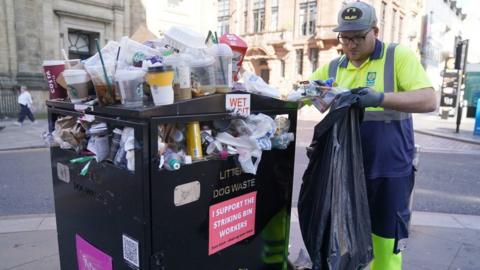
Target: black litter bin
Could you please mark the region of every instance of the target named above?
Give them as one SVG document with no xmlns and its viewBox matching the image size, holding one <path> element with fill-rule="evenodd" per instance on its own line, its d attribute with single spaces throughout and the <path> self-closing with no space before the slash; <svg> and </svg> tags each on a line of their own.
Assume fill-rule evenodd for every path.
<svg viewBox="0 0 480 270">
<path fill-rule="evenodd" d="M 226 94 L 216 94 L 164 106 L 144 106 L 140 108 L 128 108 L 118 105 L 103 107 L 86 107 L 58 101 L 47 101 L 49 121 L 52 128 L 57 118 L 66 116 L 81 117 L 86 115 L 99 121 L 107 123 L 109 130 L 118 127 L 133 127 L 135 137 L 134 172 L 106 161 L 98 162 L 92 160 L 87 173 L 80 174 L 86 163 L 70 163 L 70 160 L 83 156 L 73 150 L 54 146 L 50 149 L 61 268 L 67 270 L 94 267 L 105 269 L 250 269 L 287 269 L 288 244 L 295 147 L 294 141 L 284 150 L 274 149 L 263 152 L 256 175 L 243 173 L 234 155 L 230 155 L 225 159 L 205 159 L 181 166 L 179 170 L 171 171 L 160 169 L 157 145 L 158 125 L 165 123 L 185 123 L 193 121 L 209 121 L 234 118 L 225 108 Z M 290 132 L 296 132 L 297 108 L 295 104 L 257 95 L 242 93 L 250 96 L 251 113 L 261 113 L 271 116 L 285 115 L 290 121 Z"/>
</svg>

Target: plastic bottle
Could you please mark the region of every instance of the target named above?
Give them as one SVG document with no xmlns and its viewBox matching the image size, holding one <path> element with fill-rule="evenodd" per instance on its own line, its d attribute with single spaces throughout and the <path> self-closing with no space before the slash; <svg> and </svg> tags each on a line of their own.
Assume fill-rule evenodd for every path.
<svg viewBox="0 0 480 270">
<path fill-rule="evenodd" d="M 191 84 L 190 57 L 184 54 L 177 54 L 165 58 L 164 64 L 173 66 L 175 75 L 173 80 L 174 100 L 175 102 L 183 100 L 192 99 Z"/>
<path fill-rule="evenodd" d="M 207 149 L 210 144 L 215 140 L 211 134 L 207 131 L 206 130 L 202 130 L 200 134 L 201 136 L 202 148 L 205 153 Z"/>
<path fill-rule="evenodd" d="M 167 170 L 171 171 L 180 169 L 181 165 L 181 156 L 177 153 L 174 152 L 170 150 L 169 149 L 165 155 L 165 161 L 163 165 L 163 167 Z"/>
<path fill-rule="evenodd" d="M 294 141 L 294 134 L 291 132 L 287 133 L 284 133 L 280 135 L 276 136 L 271 139 L 272 143 L 272 148 L 281 149 L 286 149 L 290 143 L 290 142 Z"/>
</svg>

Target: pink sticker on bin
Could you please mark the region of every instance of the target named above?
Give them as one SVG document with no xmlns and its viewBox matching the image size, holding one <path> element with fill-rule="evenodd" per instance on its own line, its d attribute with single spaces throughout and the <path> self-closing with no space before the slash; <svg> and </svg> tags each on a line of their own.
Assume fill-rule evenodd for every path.
<svg viewBox="0 0 480 270">
<path fill-rule="evenodd" d="M 255 234 L 255 229 L 256 191 L 240 196 L 236 197 L 226 201 L 210 206 L 209 213 L 209 256 L 236 243 Z"/>
<path fill-rule="evenodd" d="M 81 237 L 77 233 L 76 238 L 76 248 L 77 254 L 78 270 L 113 270 L 112 262 L 112 258 L 86 241 Z"/>
</svg>

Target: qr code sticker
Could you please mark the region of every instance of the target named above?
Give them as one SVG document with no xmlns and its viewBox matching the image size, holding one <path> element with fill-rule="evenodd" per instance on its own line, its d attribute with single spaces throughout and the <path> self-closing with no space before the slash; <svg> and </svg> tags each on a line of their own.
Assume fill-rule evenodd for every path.
<svg viewBox="0 0 480 270">
<path fill-rule="evenodd" d="M 123 256 L 125 260 L 134 266 L 138 268 L 139 266 L 139 248 L 138 241 L 135 240 L 126 235 L 122 235 L 123 241 Z"/>
</svg>

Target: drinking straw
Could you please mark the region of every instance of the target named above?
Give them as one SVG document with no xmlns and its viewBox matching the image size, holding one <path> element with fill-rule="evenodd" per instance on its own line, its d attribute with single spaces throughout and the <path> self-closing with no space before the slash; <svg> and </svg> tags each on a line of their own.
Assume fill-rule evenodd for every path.
<svg viewBox="0 0 480 270">
<path fill-rule="evenodd" d="M 65 61 L 65 66 L 68 68 L 66 69 L 70 69 L 71 67 L 69 61 L 69 59 L 67 55 L 65 50 L 62 47 L 61 51 Z"/>
<path fill-rule="evenodd" d="M 228 84 L 224 68 L 223 66 L 223 62 L 221 56 L 218 56 L 218 58 L 221 70 L 223 82 L 225 82 L 228 86 Z M 216 30 L 214 34 L 215 36 L 215 44 L 218 44 L 218 38 Z"/>
<path fill-rule="evenodd" d="M 119 52 L 120 54 L 121 47 L 119 47 L 117 52 L 115 64 L 114 69 L 114 73 L 116 73 L 117 65 L 119 57 Z"/>
<path fill-rule="evenodd" d="M 107 93 L 107 97 L 110 101 L 112 98 L 112 92 L 113 94 L 112 86 L 108 78 L 108 75 L 105 66 L 99 43 L 99 39 L 95 39 L 97 50 L 101 61 L 102 67 L 107 85 L 108 89 Z"/>
<path fill-rule="evenodd" d="M 115 81 L 117 81 L 116 74 L 117 67 L 119 55 L 121 47 L 119 47 L 117 51 L 117 52 L 114 68 L 113 77 Z"/>
<path fill-rule="evenodd" d="M 209 30 L 207 37 L 205 41 L 205 44 L 207 44 L 209 40 L 212 36 L 212 32 L 213 31 Z"/>
</svg>

